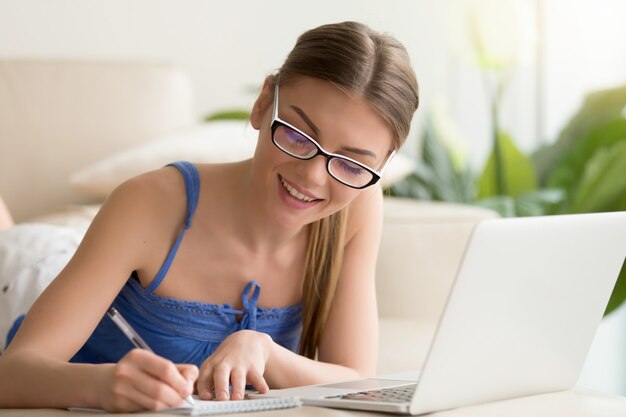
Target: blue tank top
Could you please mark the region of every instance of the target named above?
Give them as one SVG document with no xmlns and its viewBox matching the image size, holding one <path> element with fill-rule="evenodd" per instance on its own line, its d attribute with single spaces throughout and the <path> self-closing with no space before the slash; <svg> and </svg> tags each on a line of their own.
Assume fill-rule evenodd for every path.
<svg viewBox="0 0 626 417">
<path fill-rule="evenodd" d="M 301 305 L 267 309 L 256 305 L 261 291 L 259 284 L 253 280 L 248 283 L 242 293 L 243 310 L 234 309 L 230 304 L 210 304 L 158 296 L 153 294 L 167 274 L 186 231 L 191 227 L 191 221 L 198 202 L 200 179 L 197 169 L 193 164 L 183 161 L 170 164 L 178 169 L 184 177 L 187 197 L 187 213 L 184 226 L 154 280 L 144 289 L 135 274 L 130 277 L 112 304 L 156 353 L 176 363 L 190 363 L 199 366 L 219 345 L 230 334 L 243 329 L 255 330 L 270 335 L 275 342 L 292 351 L 297 351 L 301 333 Z M 113 363 L 122 358 L 133 346 L 106 314 L 88 340 L 70 361 L 81 363 Z M 11 341 L 23 319 L 22 315 L 16 320 L 7 337 L 7 345 Z"/>
</svg>

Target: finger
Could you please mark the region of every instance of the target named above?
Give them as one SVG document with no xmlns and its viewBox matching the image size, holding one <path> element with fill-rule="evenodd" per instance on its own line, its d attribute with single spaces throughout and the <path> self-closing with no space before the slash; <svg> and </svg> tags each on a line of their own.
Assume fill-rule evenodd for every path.
<svg viewBox="0 0 626 417">
<path fill-rule="evenodd" d="M 194 381 L 198 378 L 199 372 L 198 368 L 196 365 L 190 364 L 179 364 L 175 365 L 180 374 L 188 381 Z"/>
<path fill-rule="evenodd" d="M 198 367 L 194 365 L 190 364 L 177 364 L 176 367 L 180 373 L 187 382 L 187 387 L 192 394 L 195 381 L 198 379 L 199 373 Z"/>
<path fill-rule="evenodd" d="M 230 376 L 231 390 L 232 390 L 231 397 L 232 400 L 242 400 L 244 397 L 246 381 L 246 375 L 245 371 L 239 368 L 234 368 L 231 372 Z"/>
<path fill-rule="evenodd" d="M 176 366 L 172 362 L 153 353 L 143 350 L 138 350 L 143 353 L 139 353 L 133 355 L 133 359 L 139 368 L 145 373 L 152 376 L 170 386 L 172 390 L 176 391 L 181 398 L 184 398 L 190 394 L 188 381 L 183 377 Z"/>
<path fill-rule="evenodd" d="M 139 391 L 151 398 L 161 403 L 163 403 L 168 407 L 175 407 L 180 405 L 183 400 L 188 394 L 183 396 L 181 393 L 175 390 L 167 384 L 151 377 L 148 377 L 141 381 L 137 381 L 133 386 Z"/>
<path fill-rule="evenodd" d="M 213 390 L 214 386 L 213 373 L 213 368 L 209 365 L 205 363 L 200 370 L 199 376 L 197 380 L 196 386 L 199 397 L 204 400 L 213 400 Z"/>
<path fill-rule="evenodd" d="M 119 395 L 115 403 L 116 412 L 124 411 L 125 412 L 134 412 L 144 410 L 151 410 L 155 411 L 161 409 L 168 408 L 169 405 L 142 392 L 132 385 L 127 385 L 123 390 L 123 392 L 115 393 Z"/>
<path fill-rule="evenodd" d="M 228 400 L 230 396 L 229 393 L 229 384 L 231 369 L 229 366 L 222 364 L 216 367 L 213 375 L 214 391 L 215 399 L 220 400 Z"/>
<path fill-rule="evenodd" d="M 183 399 L 190 394 L 187 381 L 182 376 L 172 362 L 147 351 L 136 349 L 127 355 L 128 359 L 124 364 L 128 374 L 128 379 L 137 390 L 148 396 L 166 404 L 171 407 L 179 405 Z"/>
<path fill-rule="evenodd" d="M 249 384 L 253 385 L 256 390 L 260 393 L 265 393 L 269 390 L 269 386 L 263 376 L 258 372 L 254 371 L 250 371 L 247 376 Z"/>
</svg>

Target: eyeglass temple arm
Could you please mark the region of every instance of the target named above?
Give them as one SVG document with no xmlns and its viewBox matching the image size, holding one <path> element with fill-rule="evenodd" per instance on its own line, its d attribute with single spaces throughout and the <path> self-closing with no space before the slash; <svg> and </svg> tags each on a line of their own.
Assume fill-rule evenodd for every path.
<svg viewBox="0 0 626 417">
<path fill-rule="evenodd" d="M 382 176 L 384 172 L 396 154 L 396 150 L 394 149 L 390 154 L 387 160 L 383 166 L 378 172 L 379 175 Z"/>
</svg>

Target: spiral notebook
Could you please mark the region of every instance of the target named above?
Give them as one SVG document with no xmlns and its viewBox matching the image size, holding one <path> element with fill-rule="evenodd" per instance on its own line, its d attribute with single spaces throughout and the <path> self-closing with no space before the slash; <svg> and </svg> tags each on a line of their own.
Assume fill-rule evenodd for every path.
<svg viewBox="0 0 626 417">
<path fill-rule="evenodd" d="M 163 409 L 155 412 L 141 412 L 144 413 L 188 415 L 194 416 L 211 415 L 237 413 L 270 410 L 291 408 L 303 405 L 298 397 L 270 398 L 223 401 L 211 401 L 201 400 L 194 396 L 194 406 L 187 405 L 174 408 Z M 81 412 L 104 412 L 99 409 L 77 408 L 70 408 L 70 411 Z"/>
<path fill-rule="evenodd" d="M 284 398 L 250 399 L 225 401 L 207 401 L 194 398 L 195 402 L 194 406 L 183 406 L 176 408 L 161 411 L 165 413 L 188 415 L 196 416 L 247 412 L 269 410 L 291 408 L 303 405 L 298 397 L 286 397 Z"/>
</svg>

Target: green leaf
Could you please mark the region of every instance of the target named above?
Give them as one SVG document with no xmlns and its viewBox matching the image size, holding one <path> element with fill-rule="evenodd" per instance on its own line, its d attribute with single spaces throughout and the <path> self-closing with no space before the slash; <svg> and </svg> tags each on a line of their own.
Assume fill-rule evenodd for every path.
<svg viewBox="0 0 626 417">
<path fill-rule="evenodd" d="M 616 207 L 616 211 L 626 211 L 626 194 L 625 192 L 623 196 L 617 204 Z"/>
<path fill-rule="evenodd" d="M 515 199 L 515 211 L 518 216 L 537 216 L 551 214 L 555 211 L 555 206 L 562 202 L 565 198 L 566 195 L 563 189 L 542 189 L 533 192 L 522 194 Z"/>
<path fill-rule="evenodd" d="M 416 170 L 414 173 L 406 177 L 402 180 L 392 185 L 386 190 L 389 196 L 404 197 L 422 200 L 433 200 L 433 194 L 431 184 L 431 182 L 420 175 L 419 170 Z"/>
<path fill-rule="evenodd" d="M 477 205 L 491 209 L 497 212 L 504 217 L 527 216 L 536 216 L 550 214 L 553 210 L 553 206 L 562 201 L 565 195 L 564 191 L 560 189 L 543 189 L 522 194 L 514 198 L 510 196 L 494 196 L 481 199 L 476 202 Z"/>
<path fill-rule="evenodd" d="M 515 202 L 513 198 L 509 196 L 495 196 L 477 200 L 476 205 L 490 209 L 495 211 L 503 217 L 514 217 L 517 215 L 515 207 Z"/>
<path fill-rule="evenodd" d="M 430 200 L 469 203 L 474 200 L 474 179 L 469 167 L 458 171 L 453 162 L 449 149 L 443 145 L 436 130 L 431 122 L 427 119 L 422 140 L 422 147 L 421 158 L 416 165 L 416 169 L 414 173 L 391 187 L 390 194 L 395 196 L 408 197 Z"/>
<path fill-rule="evenodd" d="M 472 175 L 468 170 L 457 172 L 449 151 L 440 141 L 432 123 L 426 122 L 422 145 L 422 170 L 430 172 L 431 180 L 431 187 L 433 194 L 433 199 L 442 201 L 461 202 L 470 202 L 473 196 L 473 187 L 468 187 L 467 177 Z"/>
<path fill-rule="evenodd" d="M 230 110 L 226 110 L 212 113 L 204 117 L 204 121 L 206 122 L 220 120 L 248 120 L 250 115 L 249 111 L 242 109 L 232 109 Z"/>
<path fill-rule="evenodd" d="M 580 185 L 574 196 L 571 212 L 578 213 L 608 211 L 618 211 L 626 193 L 626 140 L 612 146 L 599 149 L 587 163 Z"/>
<path fill-rule="evenodd" d="M 597 127 L 589 133 L 589 135 L 576 143 L 555 167 L 553 171 L 550 175 L 547 182 L 548 186 L 561 188 L 565 189 L 570 197 L 560 209 L 560 212 L 569 212 L 575 192 L 579 185 L 588 162 L 596 153 L 599 149 L 611 146 L 622 141 L 626 141 L 626 119 L 620 118 L 612 120 L 605 124 Z"/>
<path fill-rule="evenodd" d="M 623 264 L 621 270 L 611 296 L 604 314 L 605 316 L 616 310 L 626 299 L 626 258 Z"/>
<path fill-rule="evenodd" d="M 622 116 L 626 103 L 626 85 L 620 87 L 592 92 L 586 96 L 582 106 L 563 129 L 554 144 L 540 148 L 532 155 L 540 186 L 546 184 L 550 174 L 572 147 L 589 135 L 592 130 Z"/>
<path fill-rule="evenodd" d="M 535 190 L 536 186 L 535 174 L 533 166 L 531 162 L 514 144 L 510 136 L 504 132 L 500 131 L 497 137 L 498 145 L 501 151 L 504 178 L 505 194 L 510 196 L 515 197 L 523 193 Z M 496 156 L 493 150 L 488 159 L 482 174 L 479 180 L 479 197 L 485 198 L 498 195 L 497 186 L 497 175 L 495 163 Z"/>
</svg>

